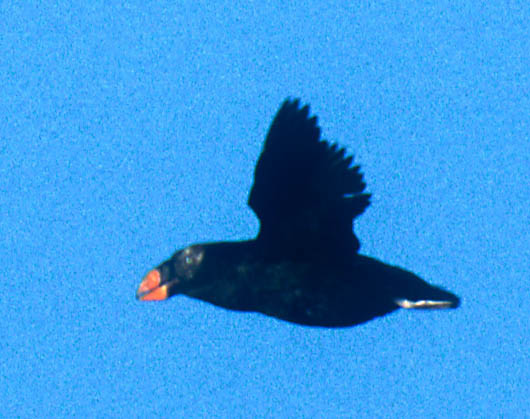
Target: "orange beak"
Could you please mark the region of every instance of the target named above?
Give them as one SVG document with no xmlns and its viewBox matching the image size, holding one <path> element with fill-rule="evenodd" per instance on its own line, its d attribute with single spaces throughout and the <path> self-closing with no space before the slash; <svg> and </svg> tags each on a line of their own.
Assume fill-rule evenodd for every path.
<svg viewBox="0 0 530 419">
<path fill-rule="evenodd" d="M 145 276 L 140 285 L 137 291 L 136 296 L 137 299 L 143 301 L 158 301 L 168 299 L 167 284 L 160 287 L 161 278 L 160 273 L 157 269 L 153 269 Z"/>
</svg>

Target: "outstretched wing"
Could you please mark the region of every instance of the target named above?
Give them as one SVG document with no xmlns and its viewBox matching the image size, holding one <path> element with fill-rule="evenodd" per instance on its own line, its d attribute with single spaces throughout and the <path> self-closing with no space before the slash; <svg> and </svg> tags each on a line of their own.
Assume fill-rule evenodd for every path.
<svg viewBox="0 0 530 419">
<path fill-rule="evenodd" d="M 359 250 L 359 241 L 353 233 L 353 219 L 362 213 L 369 204 L 370 195 L 363 193 L 366 186 L 359 166 L 352 166 L 353 156 L 346 156 L 345 149 L 321 140 L 316 116 L 309 117 L 309 106 L 300 107 L 299 99 L 284 102 L 275 117 L 269 130 L 262 152 L 255 168 L 254 183 L 250 193 L 248 203 L 261 221 L 258 241 L 270 248 L 275 248 L 291 257 L 336 256 L 340 258 Z"/>
</svg>

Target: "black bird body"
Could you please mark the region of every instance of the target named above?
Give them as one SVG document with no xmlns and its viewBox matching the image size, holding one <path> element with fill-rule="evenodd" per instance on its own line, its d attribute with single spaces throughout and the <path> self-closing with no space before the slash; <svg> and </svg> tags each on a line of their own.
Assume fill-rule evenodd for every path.
<svg viewBox="0 0 530 419">
<path fill-rule="evenodd" d="M 222 242 L 194 245 L 181 250 L 148 274 L 140 286 L 136 297 L 143 300 L 162 300 L 177 294 L 183 294 L 231 310 L 257 312 L 301 325 L 332 327 L 344 327 L 356 325 L 401 308 L 453 308 L 459 306 L 459 299 L 452 293 L 430 285 L 411 272 L 359 254 L 359 242 L 352 229 L 353 219 L 362 213 L 369 204 L 369 195 L 364 193 L 365 186 L 359 166 L 351 166 L 352 157 L 345 157 L 345 150 L 321 140 L 315 117 L 309 118 L 308 106 L 300 108 L 298 101 L 287 101 L 282 105 L 271 126 L 261 155 L 256 167 L 254 183 L 249 198 L 249 205 L 260 219 L 260 232 L 255 240 L 236 242 Z"/>
</svg>

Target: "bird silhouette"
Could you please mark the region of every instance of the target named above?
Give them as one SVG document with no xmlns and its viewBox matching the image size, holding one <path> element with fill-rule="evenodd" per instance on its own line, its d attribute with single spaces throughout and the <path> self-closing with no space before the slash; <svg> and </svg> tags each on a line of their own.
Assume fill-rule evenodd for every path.
<svg viewBox="0 0 530 419">
<path fill-rule="evenodd" d="M 181 250 L 147 274 L 138 288 L 137 299 L 144 301 L 164 300 L 176 295 L 185 295 L 231 310 L 260 313 L 300 325 L 328 327 L 347 327 L 357 325 L 400 308 L 411 309 L 437 309 L 458 307 L 460 302 L 457 296 L 441 288 L 429 284 L 413 273 L 359 253 L 360 243 L 353 231 L 353 221 L 370 205 L 370 195 L 364 192 L 366 187 L 359 165 L 352 165 L 353 157 L 347 155 L 345 149 L 321 139 L 316 116 L 310 117 L 309 106 L 300 107 L 300 101 L 288 99 L 282 104 L 271 125 L 256 167 L 248 204 L 260 220 L 260 231 L 254 240 L 231 242 L 217 242 L 191 245 Z"/>
</svg>

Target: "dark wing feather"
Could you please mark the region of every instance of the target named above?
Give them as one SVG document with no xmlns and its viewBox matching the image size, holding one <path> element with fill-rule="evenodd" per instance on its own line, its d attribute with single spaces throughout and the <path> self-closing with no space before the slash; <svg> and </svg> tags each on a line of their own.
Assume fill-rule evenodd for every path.
<svg viewBox="0 0 530 419">
<path fill-rule="evenodd" d="M 255 169 L 254 184 L 251 190 L 248 203 L 261 221 L 259 241 L 282 252 L 288 252 L 287 256 L 310 257 L 316 253 L 324 253 L 341 258 L 359 250 L 360 245 L 352 230 L 352 220 L 363 212 L 369 204 L 369 194 L 362 193 L 366 186 L 359 166 L 351 166 L 354 157 L 346 155 L 345 149 L 321 140 L 316 116 L 309 117 L 309 106 L 300 107 L 299 100 L 286 100 L 276 115 L 270 128 L 261 154 Z"/>
</svg>

